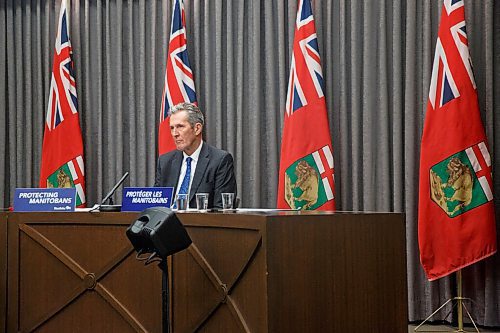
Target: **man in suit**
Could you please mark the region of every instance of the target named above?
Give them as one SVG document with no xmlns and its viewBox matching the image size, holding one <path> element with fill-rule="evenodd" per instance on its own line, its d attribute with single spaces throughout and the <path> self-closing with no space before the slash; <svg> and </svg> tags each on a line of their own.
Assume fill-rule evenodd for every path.
<svg viewBox="0 0 500 333">
<path fill-rule="evenodd" d="M 177 150 L 171 151 L 158 158 L 155 186 L 174 187 L 174 194 L 189 193 L 189 207 L 196 207 L 195 198 L 195 193 L 209 193 L 208 208 L 222 208 L 222 202 L 221 193 L 234 193 L 236 198 L 237 187 L 234 172 L 233 159 L 230 153 L 208 145 L 202 138 L 202 132 L 204 124 L 204 116 L 196 105 L 189 103 L 180 103 L 170 108 L 170 128 Z"/>
</svg>

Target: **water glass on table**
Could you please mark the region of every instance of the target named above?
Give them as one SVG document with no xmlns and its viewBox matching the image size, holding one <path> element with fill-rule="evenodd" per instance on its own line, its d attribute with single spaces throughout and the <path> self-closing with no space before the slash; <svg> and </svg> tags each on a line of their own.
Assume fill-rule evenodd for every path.
<svg viewBox="0 0 500 333">
<path fill-rule="evenodd" d="M 209 194 L 207 193 L 197 193 L 196 196 L 196 202 L 197 210 L 202 212 L 206 212 L 208 209 L 208 198 Z"/>
<path fill-rule="evenodd" d="M 233 210 L 234 208 L 233 203 L 234 205 L 234 193 L 222 193 L 222 206 L 223 210 Z"/>
<path fill-rule="evenodd" d="M 188 206 L 189 197 L 188 194 L 177 194 L 176 199 L 176 207 L 178 211 L 183 211 L 187 210 Z"/>
</svg>

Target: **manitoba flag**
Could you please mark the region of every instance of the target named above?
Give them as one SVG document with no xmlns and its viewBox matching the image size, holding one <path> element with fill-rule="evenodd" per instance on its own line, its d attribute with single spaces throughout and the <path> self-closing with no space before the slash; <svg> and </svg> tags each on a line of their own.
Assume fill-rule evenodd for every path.
<svg viewBox="0 0 500 333">
<path fill-rule="evenodd" d="M 167 60 L 164 87 L 162 97 L 158 141 L 159 156 L 176 148 L 170 132 L 170 126 L 169 122 L 170 116 L 169 111 L 170 107 L 183 102 L 187 102 L 196 104 L 196 97 L 194 79 L 193 73 L 191 69 L 188 57 L 187 46 L 184 5 L 182 0 L 174 0 L 173 4 L 171 28 Z"/>
<path fill-rule="evenodd" d="M 311 4 L 310 0 L 299 0 L 287 97 L 282 140 L 277 203 L 277 208 L 335 210 L 334 171 L 333 154 L 324 93 L 324 85 L 317 38 Z"/>
<path fill-rule="evenodd" d="M 40 181 L 39 186 L 43 188 L 58 187 L 75 187 L 77 192 L 76 204 L 80 207 L 86 207 L 84 171 L 83 144 L 77 109 L 77 103 L 76 82 L 73 74 L 72 49 L 69 34 L 69 14 L 67 0 L 62 0 L 61 5 L 54 54 L 48 106 L 45 125 L 42 152 Z"/>
<path fill-rule="evenodd" d="M 421 262 L 429 280 L 438 279 L 496 253 L 496 232 L 492 188 L 491 161 L 484 129 L 481 121 L 476 89 L 468 47 L 463 1 L 444 0 L 435 54 L 421 148 L 419 194 L 418 230 Z"/>
</svg>

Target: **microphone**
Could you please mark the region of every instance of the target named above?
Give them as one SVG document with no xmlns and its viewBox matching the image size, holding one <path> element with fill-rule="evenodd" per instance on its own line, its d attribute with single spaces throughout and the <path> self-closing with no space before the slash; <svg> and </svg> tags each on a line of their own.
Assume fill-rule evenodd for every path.
<svg viewBox="0 0 500 333">
<path fill-rule="evenodd" d="M 128 177 L 129 173 L 128 170 L 114 186 L 111 190 L 104 198 L 100 204 L 91 210 L 92 211 L 96 210 L 109 212 L 116 211 L 120 211 L 121 209 L 121 205 L 114 205 L 113 201 L 112 196 L 119 187 L 125 180 Z M 107 200 L 109 204 L 105 204 Z"/>
</svg>

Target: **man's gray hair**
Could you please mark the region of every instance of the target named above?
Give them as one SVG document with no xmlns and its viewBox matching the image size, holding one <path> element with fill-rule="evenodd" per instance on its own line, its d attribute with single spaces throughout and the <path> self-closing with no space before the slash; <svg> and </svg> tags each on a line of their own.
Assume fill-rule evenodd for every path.
<svg viewBox="0 0 500 333">
<path fill-rule="evenodd" d="M 186 111 L 188 115 L 188 121 L 193 128 L 196 123 L 201 123 L 202 127 L 204 124 L 204 116 L 200 109 L 195 105 L 191 103 L 187 103 L 183 102 L 173 106 L 170 109 L 170 114 L 174 114 L 182 111 Z"/>
</svg>

